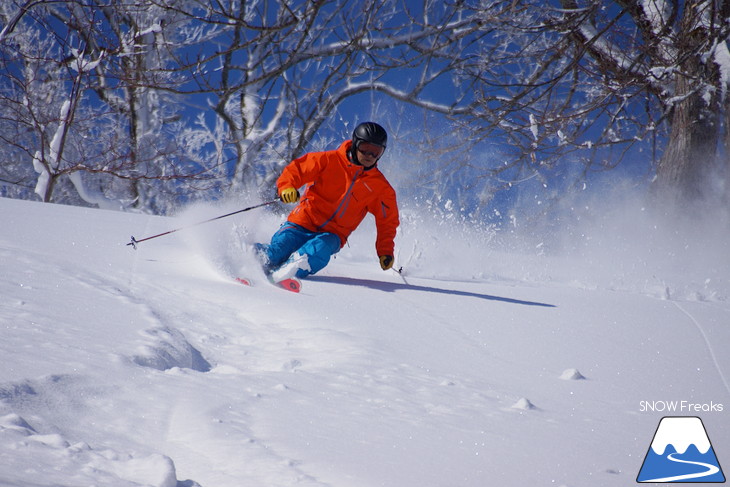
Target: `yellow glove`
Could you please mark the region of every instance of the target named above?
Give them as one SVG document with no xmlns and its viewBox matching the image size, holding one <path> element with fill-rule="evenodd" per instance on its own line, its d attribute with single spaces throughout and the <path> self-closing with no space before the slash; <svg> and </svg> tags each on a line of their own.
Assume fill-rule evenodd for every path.
<svg viewBox="0 0 730 487">
<path fill-rule="evenodd" d="M 383 255 L 379 256 L 380 265 L 383 270 L 387 270 L 391 268 L 392 268 L 394 261 L 394 257 L 390 255 Z"/>
<path fill-rule="evenodd" d="M 299 199 L 300 195 L 297 189 L 291 187 L 287 188 L 281 190 L 280 195 L 279 195 L 282 202 L 287 203 L 296 203 Z"/>
</svg>

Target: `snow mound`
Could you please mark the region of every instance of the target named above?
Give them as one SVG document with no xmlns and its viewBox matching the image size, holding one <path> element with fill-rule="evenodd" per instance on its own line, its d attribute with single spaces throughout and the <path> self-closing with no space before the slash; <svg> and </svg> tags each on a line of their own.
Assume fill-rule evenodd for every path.
<svg viewBox="0 0 730 487">
<path fill-rule="evenodd" d="M 536 410 L 538 408 L 528 399 L 524 397 L 522 397 L 510 407 L 513 409 L 524 411 Z"/>
<path fill-rule="evenodd" d="M 564 370 L 559 379 L 568 381 L 573 380 L 584 380 L 587 378 L 581 374 L 578 369 L 574 368 L 571 368 Z"/>
</svg>

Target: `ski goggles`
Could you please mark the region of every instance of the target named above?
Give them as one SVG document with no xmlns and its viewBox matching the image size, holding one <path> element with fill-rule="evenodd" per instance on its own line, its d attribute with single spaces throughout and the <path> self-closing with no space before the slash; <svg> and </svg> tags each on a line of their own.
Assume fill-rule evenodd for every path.
<svg viewBox="0 0 730 487">
<path fill-rule="evenodd" d="M 376 159 L 380 157 L 384 153 L 385 148 L 371 143 L 365 142 L 360 142 L 357 147 L 357 151 L 365 156 Z"/>
</svg>

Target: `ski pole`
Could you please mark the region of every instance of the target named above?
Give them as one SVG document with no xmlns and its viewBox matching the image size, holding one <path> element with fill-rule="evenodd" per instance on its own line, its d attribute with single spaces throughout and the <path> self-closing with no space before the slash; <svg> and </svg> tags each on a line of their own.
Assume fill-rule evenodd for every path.
<svg viewBox="0 0 730 487">
<path fill-rule="evenodd" d="M 404 283 L 404 284 L 409 285 L 410 285 L 405 278 L 404 274 L 403 273 L 403 267 L 401 266 L 397 268 L 393 267 L 390 269 L 392 270 L 400 276 Z"/>
<path fill-rule="evenodd" d="M 219 216 L 183 227 L 171 230 L 155 235 L 137 240 L 133 235 L 130 242 L 126 246 L 131 246 L 136 250 L 139 243 L 156 238 L 200 225 L 234 215 L 240 213 L 272 204 L 280 201 L 277 199 L 275 200 L 269 201 Z"/>
</svg>

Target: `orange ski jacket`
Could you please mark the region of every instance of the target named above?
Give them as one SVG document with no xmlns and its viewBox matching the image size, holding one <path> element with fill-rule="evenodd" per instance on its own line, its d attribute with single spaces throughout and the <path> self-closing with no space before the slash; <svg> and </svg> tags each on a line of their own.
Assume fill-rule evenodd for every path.
<svg viewBox="0 0 730 487">
<path fill-rule="evenodd" d="M 278 192 L 288 187 L 299 188 L 307 186 L 300 201 L 288 216 L 288 221 L 299 225 L 311 231 L 335 233 L 340 239 L 342 248 L 349 236 L 359 225 L 368 212 L 374 215 L 377 229 L 376 250 L 378 255 L 394 255 L 394 240 L 399 222 L 399 218 L 395 191 L 376 166 L 366 170 L 363 166 L 355 164 L 349 160 L 348 153 L 353 141 L 347 140 L 336 150 L 308 153 L 296 159 L 286 166 L 277 181 Z"/>
</svg>

